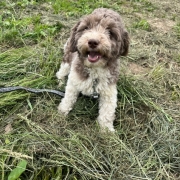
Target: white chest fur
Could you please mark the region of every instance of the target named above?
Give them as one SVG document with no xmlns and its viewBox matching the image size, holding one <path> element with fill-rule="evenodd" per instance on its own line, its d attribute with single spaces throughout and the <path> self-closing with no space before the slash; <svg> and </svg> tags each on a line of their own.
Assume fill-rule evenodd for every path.
<svg viewBox="0 0 180 180">
<path fill-rule="evenodd" d="M 81 78 L 73 66 L 73 64 L 72 64 L 70 73 L 68 79 L 68 83 L 72 84 L 78 91 L 85 95 L 92 95 L 94 92 L 95 91 L 100 94 L 104 92 L 101 91 L 104 91 L 108 85 L 109 84 L 109 80 L 111 76 L 109 71 L 107 69 L 100 67 L 94 68 L 89 68 L 87 69 L 89 76 L 87 79 L 83 80 Z M 94 83 L 94 81 L 97 81 L 97 83 Z"/>
</svg>

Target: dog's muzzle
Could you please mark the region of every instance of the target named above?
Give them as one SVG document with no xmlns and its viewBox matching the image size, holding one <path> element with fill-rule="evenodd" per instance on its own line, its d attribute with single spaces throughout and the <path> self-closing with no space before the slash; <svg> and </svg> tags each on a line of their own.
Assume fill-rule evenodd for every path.
<svg viewBox="0 0 180 180">
<path fill-rule="evenodd" d="M 99 46 L 99 41 L 95 39 L 90 39 L 88 42 L 88 46 L 90 50 L 90 52 L 89 50 L 87 54 L 88 56 L 88 60 L 93 63 L 98 61 L 101 57 L 101 52 L 100 54 L 97 50 L 98 44 Z"/>
</svg>

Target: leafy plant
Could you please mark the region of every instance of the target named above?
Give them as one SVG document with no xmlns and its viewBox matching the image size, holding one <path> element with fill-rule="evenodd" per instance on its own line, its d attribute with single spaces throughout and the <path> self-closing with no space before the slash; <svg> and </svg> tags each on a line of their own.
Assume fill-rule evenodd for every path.
<svg viewBox="0 0 180 180">
<path fill-rule="evenodd" d="M 24 171 L 26 170 L 27 162 L 26 160 L 22 160 L 17 164 L 16 168 L 13 169 L 8 176 L 8 180 L 17 180 Z"/>
</svg>

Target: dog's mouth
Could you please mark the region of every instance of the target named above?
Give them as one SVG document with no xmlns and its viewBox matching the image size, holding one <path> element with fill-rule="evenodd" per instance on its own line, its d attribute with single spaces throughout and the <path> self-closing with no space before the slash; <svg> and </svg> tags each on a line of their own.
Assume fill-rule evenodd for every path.
<svg viewBox="0 0 180 180">
<path fill-rule="evenodd" d="M 101 57 L 102 56 L 99 52 L 93 51 L 91 51 L 87 53 L 88 60 L 93 63 L 97 62 Z"/>
</svg>

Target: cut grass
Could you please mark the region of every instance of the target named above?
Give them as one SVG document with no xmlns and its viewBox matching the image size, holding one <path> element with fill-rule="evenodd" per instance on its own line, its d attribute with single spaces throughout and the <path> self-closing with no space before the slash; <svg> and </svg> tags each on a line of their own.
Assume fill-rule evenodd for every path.
<svg viewBox="0 0 180 180">
<path fill-rule="evenodd" d="M 81 15 L 87 14 L 97 7 L 110 7 L 120 12 L 131 36 L 131 45 L 130 52 L 127 58 L 121 58 L 121 73 L 118 85 L 118 106 L 116 112 L 115 124 L 116 134 L 101 133 L 95 120 L 98 114 L 98 101 L 84 96 L 79 97 L 74 108 L 67 118 L 61 117 L 56 110 L 61 98 L 54 95 L 46 94 L 36 95 L 22 91 L 0 94 L 0 179 L 7 179 L 20 162 L 27 161 L 26 171 L 20 174 L 19 178 L 27 180 L 51 179 L 94 180 L 98 179 L 121 180 L 125 179 L 140 180 L 161 179 L 175 180 L 180 178 L 180 154 L 179 150 L 180 132 L 180 110 L 179 101 L 180 97 L 179 36 L 179 24 L 177 16 L 173 11 L 176 7 L 180 7 L 179 1 L 175 5 L 170 1 L 142 0 L 122 1 L 90 1 L 82 0 L 74 1 L 60 0 L 52 1 L 48 0 L 38 1 L 18 0 L 0 2 L 0 44 L 0 87 L 20 85 L 35 88 L 46 88 L 57 89 L 55 74 L 59 67 L 62 56 L 63 45 L 69 35 L 70 28 Z M 150 19 L 156 17 L 175 21 L 176 26 L 167 32 L 159 31 Z M 167 13 L 166 2 L 171 13 Z"/>
</svg>

